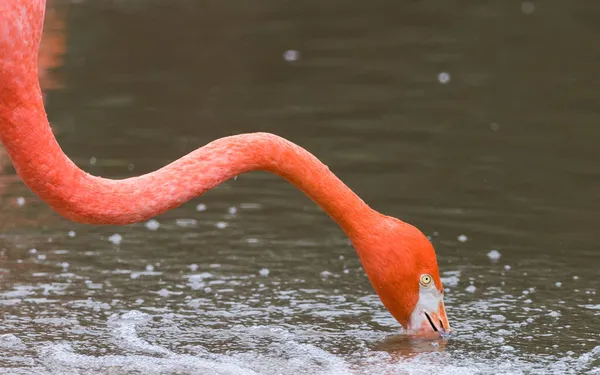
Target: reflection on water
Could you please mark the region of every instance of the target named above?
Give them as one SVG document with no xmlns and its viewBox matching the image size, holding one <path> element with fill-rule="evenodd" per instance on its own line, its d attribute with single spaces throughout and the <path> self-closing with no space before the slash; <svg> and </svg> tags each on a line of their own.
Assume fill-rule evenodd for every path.
<svg viewBox="0 0 600 375">
<path fill-rule="evenodd" d="M 355 254 L 342 232 L 310 201 L 283 181 L 262 172 L 244 175 L 151 222 L 119 228 L 75 225 L 55 215 L 19 182 L 6 159 L 1 179 L 0 308 L 3 323 L 0 332 L 0 373 L 73 373 L 362 374 L 489 374 L 600 374 L 600 349 L 596 225 L 600 221 L 598 123 L 596 96 L 599 90 L 596 3 L 558 1 L 486 4 L 372 1 L 367 3 L 279 2 L 197 2 L 185 1 L 70 2 L 55 0 L 49 6 L 40 61 L 40 76 L 52 125 L 65 151 L 89 173 L 119 178 L 153 170 L 215 138 L 235 133 L 262 130 L 282 134 L 312 151 L 375 208 L 414 223 L 429 235 L 437 250 L 447 297 L 447 309 L 455 334 L 447 340 L 425 340 L 406 337 L 373 293 Z"/>
<path fill-rule="evenodd" d="M 56 70 L 63 66 L 63 56 L 66 51 L 66 8 L 59 8 L 54 5 L 54 1 L 49 0 L 44 25 L 44 32 L 39 51 L 38 66 L 38 71 L 41 87 L 45 91 L 63 88 L 63 84 Z"/>
</svg>

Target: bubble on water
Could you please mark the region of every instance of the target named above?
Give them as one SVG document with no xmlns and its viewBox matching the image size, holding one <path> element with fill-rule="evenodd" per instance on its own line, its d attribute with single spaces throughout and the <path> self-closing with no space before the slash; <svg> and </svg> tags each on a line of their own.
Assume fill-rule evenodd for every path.
<svg viewBox="0 0 600 375">
<path fill-rule="evenodd" d="M 89 162 L 91 165 L 95 165 L 97 162 L 97 161 L 96 157 L 91 157 L 89 161 Z"/>
<path fill-rule="evenodd" d="M 551 311 L 547 314 L 552 317 L 556 317 L 556 318 L 561 316 L 560 312 L 556 311 Z"/>
<path fill-rule="evenodd" d="M 491 250 L 491 251 L 487 253 L 488 258 L 493 261 L 496 261 L 500 259 L 501 255 L 501 253 L 497 250 Z"/>
<path fill-rule="evenodd" d="M 501 350 L 507 352 L 511 352 L 515 350 L 515 348 L 511 346 L 507 345 L 505 345 L 500 347 Z"/>
<path fill-rule="evenodd" d="M 438 81 L 442 84 L 447 84 L 449 83 L 451 78 L 449 73 L 447 72 L 440 72 L 438 75 Z"/>
<path fill-rule="evenodd" d="M 260 269 L 258 273 L 260 273 L 258 274 L 264 277 L 267 277 L 268 276 L 270 272 L 269 269 L 265 268 L 261 268 L 263 269 Z"/>
<path fill-rule="evenodd" d="M 573 278 L 572 276 L 573 280 L 577 280 L 580 278 L 577 276 L 573 276 Z"/>
<path fill-rule="evenodd" d="M 475 292 L 477 288 L 473 285 L 469 285 L 466 289 L 465 287 L 465 291 L 469 293 L 473 293 Z"/>
<path fill-rule="evenodd" d="M 322 271 L 320 274 L 321 277 L 323 278 L 327 278 L 333 275 L 331 272 L 327 271 Z"/>
<path fill-rule="evenodd" d="M 175 224 L 180 227 L 187 228 L 196 227 L 198 223 L 197 220 L 189 218 L 181 218 L 175 220 Z"/>
<path fill-rule="evenodd" d="M 499 124 L 495 122 L 490 124 L 490 129 L 493 131 L 495 131 L 499 130 L 500 127 Z"/>
<path fill-rule="evenodd" d="M 23 197 L 20 197 L 16 198 L 16 204 L 19 206 L 23 206 L 26 202 L 25 198 Z"/>
<path fill-rule="evenodd" d="M 535 6 L 532 2 L 528 1 L 524 1 L 521 5 L 521 9 L 522 13 L 527 15 L 532 14 L 535 10 Z"/>
<path fill-rule="evenodd" d="M 199 268 L 198 264 L 191 264 L 187 267 L 193 272 L 196 272 Z"/>
<path fill-rule="evenodd" d="M 508 271 L 509 270 L 511 270 L 511 266 L 510 265 L 506 265 L 505 264 L 504 269 Z"/>
<path fill-rule="evenodd" d="M 251 203 L 247 202 L 249 203 L 241 203 L 240 206 L 241 209 L 258 209 L 262 208 L 262 205 L 259 203 Z"/>
<path fill-rule="evenodd" d="M 285 61 L 290 62 L 294 62 L 299 60 L 300 56 L 300 55 L 299 51 L 292 49 L 288 50 L 287 50 L 283 53 L 283 57 Z"/>
<path fill-rule="evenodd" d="M 524 303 L 529 304 L 533 302 L 531 299 L 527 299 L 523 301 Z"/>
<path fill-rule="evenodd" d="M 215 227 L 219 229 L 223 229 L 227 227 L 228 227 L 229 224 L 226 222 L 220 221 L 216 223 L 215 222 Z"/>
<path fill-rule="evenodd" d="M 196 206 L 196 210 L 199 212 L 206 211 L 207 207 L 206 204 L 202 203 L 201 203 Z"/>
<path fill-rule="evenodd" d="M 156 292 L 152 292 L 157 294 L 161 297 L 165 298 L 171 295 L 180 295 L 184 292 L 176 292 L 170 291 L 167 289 L 163 288 Z"/>
<path fill-rule="evenodd" d="M 37 257 L 38 260 L 46 260 L 47 258 L 48 257 L 44 254 L 39 254 Z"/>
<path fill-rule="evenodd" d="M 76 236 L 76 232 L 74 231 L 70 231 L 67 233 L 68 237 L 73 238 Z"/>
<path fill-rule="evenodd" d="M 160 224 L 157 220 L 153 219 L 151 219 L 145 223 L 146 228 L 151 231 L 155 231 L 159 229 L 160 225 Z"/>
<path fill-rule="evenodd" d="M 146 271 L 152 272 L 153 270 L 154 272 L 154 266 L 150 264 L 149 263 L 146 267 Z"/>
<path fill-rule="evenodd" d="M 248 244 L 256 244 L 260 242 L 260 240 L 256 238 L 247 238 L 246 241 Z"/>
<path fill-rule="evenodd" d="M 228 209 L 228 213 L 231 215 L 235 215 L 237 212 L 237 208 L 235 207 L 231 207 Z"/>
<path fill-rule="evenodd" d="M 109 237 L 108 236 L 108 241 L 115 245 L 119 245 L 120 244 L 122 240 L 122 236 L 119 234 L 114 234 Z"/>
<path fill-rule="evenodd" d="M 502 322 L 506 320 L 506 317 L 502 315 L 498 314 L 494 314 L 490 316 L 491 319 Z"/>
<path fill-rule="evenodd" d="M 457 286 L 460 280 L 457 276 L 451 275 L 453 276 L 447 276 L 441 277 L 441 280 L 444 286 L 454 287 Z"/>
<path fill-rule="evenodd" d="M 463 243 L 467 241 L 468 239 L 468 237 L 466 235 L 462 234 L 458 236 L 457 239 L 459 242 L 463 242 Z"/>
<path fill-rule="evenodd" d="M 37 253 L 37 249 L 33 248 L 29 250 L 30 255 L 31 254 L 35 254 Z"/>
</svg>

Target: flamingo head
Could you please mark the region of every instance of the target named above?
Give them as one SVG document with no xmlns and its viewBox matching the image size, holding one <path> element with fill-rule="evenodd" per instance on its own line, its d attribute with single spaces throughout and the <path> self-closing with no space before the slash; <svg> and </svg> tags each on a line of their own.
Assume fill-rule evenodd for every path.
<svg viewBox="0 0 600 375">
<path fill-rule="evenodd" d="M 416 228 L 395 218 L 383 216 L 378 223 L 366 234 L 356 236 L 353 241 L 368 277 L 384 305 L 392 315 L 405 329 L 408 333 L 423 336 L 445 335 L 451 331 L 443 302 L 444 290 L 439 274 L 435 251 L 429 240 Z"/>
</svg>

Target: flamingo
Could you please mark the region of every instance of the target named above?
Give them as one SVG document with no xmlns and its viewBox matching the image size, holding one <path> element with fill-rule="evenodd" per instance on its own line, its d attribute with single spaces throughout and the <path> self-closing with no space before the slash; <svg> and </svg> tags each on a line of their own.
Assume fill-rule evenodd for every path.
<svg viewBox="0 0 600 375">
<path fill-rule="evenodd" d="M 121 180 L 113 180 L 90 175 L 76 166 L 61 149 L 50 128 L 43 102 L 38 76 L 37 60 L 46 4 L 46 0 L 1 0 L 0 5 L 0 138 L 18 174 L 28 188 L 65 218 L 81 223 L 122 225 L 143 221 L 177 207 L 229 179 L 245 172 L 261 170 L 279 175 L 303 192 L 325 211 L 341 228 L 352 242 L 370 282 L 384 305 L 406 331 L 416 335 L 442 335 L 450 330 L 443 299 L 444 291 L 439 273 L 435 250 L 423 233 L 413 226 L 396 218 L 381 214 L 370 207 L 313 155 L 299 146 L 277 135 L 266 133 L 249 133 L 220 138 L 151 173 Z"/>
</svg>

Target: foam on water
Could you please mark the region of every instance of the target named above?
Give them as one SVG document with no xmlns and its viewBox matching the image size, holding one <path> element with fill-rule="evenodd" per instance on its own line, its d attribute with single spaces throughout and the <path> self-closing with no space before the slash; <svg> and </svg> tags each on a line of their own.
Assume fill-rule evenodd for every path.
<svg viewBox="0 0 600 375">
<path fill-rule="evenodd" d="M 402 374 L 428 374 L 437 373 L 450 374 L 571 374 L 588 373 L 596 375 L 600 359 L 600 345 L 578 356 L 568 353 L 562 356 L 550 356 L 546 358 L 535 358 L 530 361 L 518 356 L 518 349 L 500 342 L 487 352 L 472 352 L 460 348 L 460 338 L 441 342 L 412 339 L 407 336 L 392 336 L 370 331 L 351 331 L 335 334 L 322 333 L 323 339 L 327 340 L 339 335 L 356 338 L 362 343 L 350 353 L 337 354 L 323 348 L 328 345 L 304 342 L 303 334 L 279 327 L 258 326 L 248 327 L 236 326 L 229 329 L 233 337 L 243 341 L 263 339 L 266 343 L 251 350 L 228 351 L 225 355 L 212 353 L 199 343 L 171 348 L 149 342 L 144 337 L 154 317 L 147 313 L 134 310 L 111 315 L 107 320 L 106 328 L 112 347 L 109 354 L 90 353 L 88 345 L 76 341 L 55 343 L 39 342 L 30 347 L 15 335 L 7 334 L 0 336 L 0 345 L 5 352 L 0 358 L 0 363 L 10 363 L 11 368 L 1 369 L 0 373 L 11 374 L 126 374 L 130 373 L 159 374 L 171 373 L 184 374 L 195 374 L 206 373 L 227 375 L 316 374 L 368 374 L 379 373 Z M 38 352 L 38 359 L 35 363 L 27 360 L 27 352 Z"/>
</svg>

